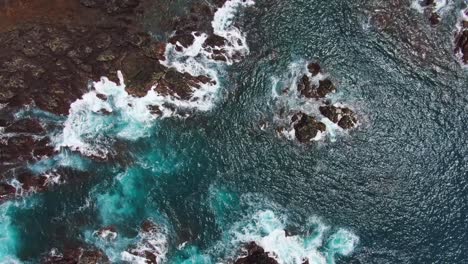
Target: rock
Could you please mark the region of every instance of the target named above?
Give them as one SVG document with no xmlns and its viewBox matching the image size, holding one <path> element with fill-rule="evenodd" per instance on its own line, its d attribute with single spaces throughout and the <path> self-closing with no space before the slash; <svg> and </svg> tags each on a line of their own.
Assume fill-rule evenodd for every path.
<svg viewBox="0 0 468 264">
<path fill-rule="evenodd" d="M 312 75 L 313 76 L 315 76 L 319 74 L 321 69 L 320 65 L 317 63 L 309 63 L 307 67 L 309 71 Z"/>
<path fill-rule="evenodd" d="M 337 125 L 344 129 L 349 129 L 354 128 L 357 124 L 357 118 L 355 113 L 350 109 L 346 107 L 339 107 L 332 105 L 324 105 L 326 106 L 321 106 L 319 109 L 322 115 L 323 115 L 333 122 L 339 124 Z"/>
<path fill-rule="evenodd" d="M 440 23 L 441 19 L 440 15 L 438 13 L 434 12 L 433 12 L 429 18 L 429 20 L 432 26 L 434 26 Z"/>
<path fill-rule="evenodd" d="M 107 96 L 103 94 L 97 93 L 96 96 L 97 97 L 103 101 L 107 101 Z"/>
<path fill-rule="evenodd" d="M 96 59 L 97 61 L 104 62 L 108 62 L 116 59 L 117 57 L 112 50 L 106 50 L 100 54 L 99 55 Z"/>
<path fill-rule="evenodd" d="M 148 108 L 148 109 L 152 115 L 158 116 L 158 117 L 163 115 L 163 113 L 160 108 L 159 106 L 155 105 L 151 105 L 146 107 Z"/>
<path fill-rule="evenodd" d="M 311 82 L 308 76 L 304 74 L 300 80 L 299 81 L 297 85 L 298 92 L 303 96 L 307 98 L 318 98 L 317 89 Z"/>
<path fill-rule="evenodd" d="M 458 25 L 459 29 L 455 36 L 454 42 L 455 44 L 454 54 L 461 58 L 461 62 L 462 64 L 467 65 L 468 63 L 468 21 L 463 18 L 459 23 Z M 468 17 L 468 7 L 464 12 L 466 17 Z"/>
<path fill-rule="evenodd" d="M 169 39 L 169 43 L 173 44 L 174 45 L 179 44 L 186 48 L 190 46 L 194 43 L 195 38 L 194 37 L 191 33 L 186 33 L 180 32 L 178 33 Z"/>
<path fill-rule="evenodd" d="M 108 226 L 100 229 L 93 234 L 107 241 L 111 241 L 116 239 L 118 234 L 116 228 L 112 226 Z"/>
<path fill-rule="evenodd" d="M 3 201 L 10 199 L 14 197 L 16 192 L 16 188 L 9 184 L 5 183 L 0 183 L 0 203 Z"/>
<path fill-rule="evenodd" d="M 44 128 L 42 126 L 37 120 L 31 119 L 20 119 L 22 120 L 18 120 L 7 126 L 6 125 L 5 132 L 8 133 L 24 133 L 41 134 L 45 132 Z"/>
<path fill-rule="evenodd" d="M 322 98 L 326 97 L 328 94 L 336 92 L 336 89 L 334 85 L 329 79 L 324 79 L 326 80 L 320 80 L 319 82 L 319 86 L 317 90 L 317 95 Z"/>
<path fill-rule="evenodd" d="M 321 122 L 319 122 L 313 117 L 301 112 L 299 112 L 292 116 L 291 120 L 295 131 L 295 135 L 298 141 L 302 143 L 306 143 L 312 140 L 320 133 L 326 131 L 326 125 Z"/>
<path fill-rule="evenodd" d="M 278 262 L 273 258 L 268 255 L 268 252 L 264 252 L 266 251 L 261 247 L 259 246 L 254 242 L 250 242 L 246 247 L 247 251 L 247 256 L 245 257 L 240 258 L 235 261 L 235 264 L 278 264 Z"/>
<path fill-rule="evenodd" d="M 223 37 L 213 34 L 207 38 L 203 44 L 203 47 L 222 47 L 226 45 L 227 40 Z"/>
<path fill-rule="evenodd" d="M 56 249 L 52 250 L 42 259 L 41 263 L 46 264 L 106 264 L 110 262 L 107 256 L 100 250 L 95 248 L 90 247 L 88 248 L 78 247 L 76 248 L 66 249 L 63 254 L 59 253 Z"/>
</svg>

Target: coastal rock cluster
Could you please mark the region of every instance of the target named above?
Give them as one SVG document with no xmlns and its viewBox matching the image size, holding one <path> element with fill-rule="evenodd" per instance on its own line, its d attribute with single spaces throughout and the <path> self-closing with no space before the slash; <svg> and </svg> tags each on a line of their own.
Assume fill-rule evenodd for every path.
<svg viewBox="0 0 468 264">
<path fill-rule="evenodd" d="M 174 97 L 178 100 L 193 101 L 192 95 L 203 85 L 215 85 L 216 81 L 205 75 L 194 76 L 163 64 L 167 44 L 153 39 L 143 28 L 141 21 L 142 16 L 153 5 L 160 4 L 145 0 L 127 0 L 121 1 L 103 0 L 46 1 L 42 0 L 25 3 L 19 0 L 0 6 L 0 83 L 0 156 L 2 160 L 0 167 L 0 200 L 6 200 L 28 192 L 47 190 L 46 177 L 38 176 L 26 171 L 24 175 L 30 175 L 35 180 L 28 180 L 26 176 L 16 185 L 12 183 L 18 172 L 24 165 L 58 154 L 50 139 L 50 131 L 58 128 L 43 123 L 31 116 L 18 116 L 16 112 L 33 108 L 54 114 L 59 117 L 68 115 L 72 103 L 89 91 L 91 82 L 103 76 L 110 76 L 111 80 L 117 82 L 117 71 L 120 70 L 125 78 L 126 90 L 133 97 L 143 97 L 152 89 L 162 96 Z M 173 25 L 174 34 L 169 43 L 177 39 L 176 44 L 185 43 L 178 35 L 190 35 L 189 32 L 207 32 L 210 36 L 205 43 L 209 47 L 218 47 L 224 38 L 214 34 L 211 24 L 215 11 L 227 1 L 218 0 L 211 3 L 195 3 L 188 15 L 175 19 Z M 153 115 L 159 116 L 162 112 L 158 105 L 147 107 Z M 97 94 L 101 100 L 107 101 L 106 95 Z M 176 108 L 172 105 L 163 105 L 167 108 Z M 105 109 L 99 114 L 108 114 Z M 24 12 L 25 8 L 31 12 Z"/>
<path fill-rule="evenodd" d="M 463 65 L 468 65 L 468 8 L 465 8 L 465 9 L 461 11 L 460 17 L 456 27 L 455 40 L 454 38 L 455 47 L 454 52 L 457 57 Z"/>
<path fill-rule="evenodd" d="M 323 74 L 321 67 L 318 63 L 308 63 L 306 72 L 300 74 L 293 84 L 281 90 L 280 99 L 284 97 L 292 99 L 297 102 L 298 106 L 282 106 L 280 116 L 286 116 L 289 120 L 289 127 L 279 127 L 277 130 L 279 134 L 291 139 L 297 139 L 300 143 L 305 143 L 322 139 L 330 128 L 330 123 L 335 125 L 343 130 L 353 129 L 358 125 L 358 121 L 356 113 L 348 107 L 339 103 L 331 103 L 330 96 L 336 92 L 336 87 L 330 78 Z M 301 104 L 312 106 L 317 111 L 306 111 L 304 106 L 301 109 Z M 330 121 L 325 123 L 324 118 Z"/>
</svg>

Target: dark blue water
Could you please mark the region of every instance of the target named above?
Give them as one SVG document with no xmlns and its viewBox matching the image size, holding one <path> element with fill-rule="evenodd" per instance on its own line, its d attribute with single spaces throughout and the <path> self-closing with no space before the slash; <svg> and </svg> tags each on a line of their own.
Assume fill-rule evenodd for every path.
<svg viewBox="0 0 468 264">
<path fill-rule="evenodd" d="M 158 121 L 148 129 L 148 136 L 123 141 L 119 149 L 121 159 L 105 163 L 92 161 L 77 154 L 64 153 L 62 158 L 75 164 L 64 171 L 73 183 L 58 186 L 49 192 L 32 196 L 23 201 L 2 205 L 0 258 L 14 257 L 24 262 L 36 262 L 42 254 L 53 248 L 61 249 L 84 242 L 98 246 L 115 259 L 130 245 L 137 243 L 139 226 L 148 217 L 162 226 L 168 242 L 167 263 L 214 263 L 218 261 L 232 262 L 245 239 L 260 240 L 283 228 L 289 230 L 303 243 L 299 249 L 279 236 L 278 246 L 284 250 L 285 259 L 302 249 L 333 263 L 468 263 L 468 249 L 468 116 L 467 75 L 451 56 L 451 25 L 456 15 L 449 16 L 436 33 L 414 14 L 420 30 L 435 41 L 426 43 L 439 65 L 409 55 L 408 46 L 401 42 L 407 32 L 382 32 L 368 25 L 367 3 L 299 0 L 287 1 L 259 1 L 240 15 L 239 25 L 247 35 L 250 53 L 243 61 L 223 70 L 222 88 L 213 111 L 197 113 L 188 119 L 171 118 Z M 357 109 L 362 124 L 350 133 L 305 146 L 276 136 L 273 125 L 262 132 L 259 125 L 263 122 L 273 123 L 278 111 L 272 98 L 273 78 L 287 78 L 289 64 L 303 60 L 318 60 L 338 85 L 338 98 Z M 92 235 L 93 231 L 110 224 L 119 228 L 119 239 L 112 244 L 104 243 Z M 360 240 L 355 248 L 348 248 L 357 236 Z M 318 244 L 306 246 L 304 241 L 314 241 Z"/>
</svg>

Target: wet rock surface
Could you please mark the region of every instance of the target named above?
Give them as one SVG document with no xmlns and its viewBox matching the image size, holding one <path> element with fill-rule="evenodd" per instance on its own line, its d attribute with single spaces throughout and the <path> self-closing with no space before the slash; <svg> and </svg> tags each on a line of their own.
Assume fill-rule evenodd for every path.
<svg viewBox="0 0 468 264">
<path fill-rule="evenodd" d="M 110 262 L 106 255 L 100 250 L 92 247 L 85 246 L 81 247 L 65 249 L 62 253 L 55 249 L 51 250 L 41 261 L 41 263 L 46 264 L 74 264 L 78 263 L 89 264 L 106 264 Z"/>
<path fill-rule="evenodd" d="M 318 121 L 313 117 L 303 113 L 299 111 L 299 113 L 294 114 L 291 120 L 292 122 L 295 133 L 295 136 L 298 141 L 302 143 L 310 142 L 315 138 L 321 133 L 326 131 L 326 127 L 324 123 Z"/>
<path fill-rule="evenodd" d="M 334 123 L 338 124 L 341 128 L 345 129 L 349 129 L 354 128 L 357 124 L 357 118 L 355 113 L 350 109 L 346 107 L 342 107 L 329 104 L 328 105 L 322 106 L 319 109 L 321 114 L 326 117 Z"/>
<path fill-rule="evenodd" d="M 238 264 L 277 264 L 278 262 L 273 258 L 269 256 L 268 252 L 265 252 L 265 250 L 254 242 L 250 242 L 246 247 L 247 252 L 247 256 L 238 259 L 233 263 Z"/>
<path fill-rule="evenodd" d="M 455 42 L 455 47 L 454 52 L 456 56 L 460 59 L 460 61 L 463 65 L 467 65 L 468 63 L 468 8 L 466 8 L 461 12 L 461 16 L 459 20 L 457 25 L 457 29 L 454 42 Z"/>
</svg>

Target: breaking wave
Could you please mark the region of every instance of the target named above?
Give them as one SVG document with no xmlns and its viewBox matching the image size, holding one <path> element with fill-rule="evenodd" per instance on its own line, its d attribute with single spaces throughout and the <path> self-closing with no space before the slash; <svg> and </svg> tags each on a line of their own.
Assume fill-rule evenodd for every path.
<svg viewBox="0 0 468 264">
<path fill-rule="evenodd" d="M 166 61 L 160 62 L 164 65 L 175 68 L 182 73 L 189 73 L 194 76 L 204 75 L 209 77 L 215 82 L 208 82 L 193 90 L 192 97 L 188 100 L 182 100 L 174 96 L 162 95 L 158 93 L 154 86 L 144 97 L 138 98 L 127 93 L 122 73 L 118 73 L 119 83 L 115 83 L 104 77 L 99 81 L 93 83 L 93 90 L 87 93 L 80 99 L 72 103 L 68 118 L 65 122 L 63 132 L 54 142 L 57 149 L 64 147 L 77 151 L 84 155 L 101 159 L 106 159 L 112 151 L 112 146 L 117 139 L 133 140 L 147 136 L 156 119 L 174 116 L 175 110 L 173 106 L 177 108 L 207 111 L 213 107 L 220 84 L 219 77 L 220 63 L 212 60 L 207 54 L 213 51 L 202 47 L 208 35 L 202 34 L 195 38 L 194 44 L 180 52 L 175 50 L 175 45 L 168 44 L 166 48 Z M 226 47 L 222 47 L 225 52 L 227 64 L 233 63 L 235 55 L 239 58 L 249 53 L 245 37 L 240 30 L 232 25 L 238 7 L 253 5 L 253 1 L 230 0 L 216 11 L 212 25 L 215 33 L 227 39 Z M 157 116 L 152 112 L 152 108 L 157 107 L 160 112 Z"/>
</svg>

